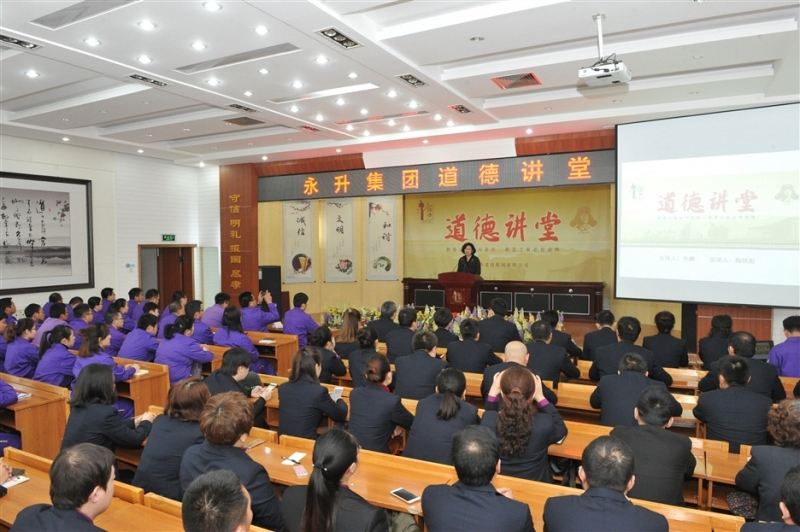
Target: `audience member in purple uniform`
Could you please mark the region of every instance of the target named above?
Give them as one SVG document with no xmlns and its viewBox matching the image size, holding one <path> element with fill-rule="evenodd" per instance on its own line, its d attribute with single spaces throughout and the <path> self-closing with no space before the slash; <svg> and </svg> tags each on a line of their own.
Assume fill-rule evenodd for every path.
<svg viewBox="0 0 800 532">
<path fill-rule="evenodd" d="M 122 315 L 123 325 L 119 328 L 122 333 L 126 334 L 136 328 L 136 323 L 130 316 L 130 308 L 127 300 L 121 298 L 116 300 L 109 310 L 116 310 Z"/>
<path fill-rule="evenodd" d="M 73 370 L 77 357 L 68 351 L 73 348 L 75 341 L 75 334 L 69 326 L 63 325 L 58 325 L 44 335 L 39 348 L 40 359 L 32 379 L 42 382 L 63 387 L 69 387 L 74 378 Z"/>
<path fill-rule="evenodd" d="M 104 323 L 103 302 L 100 297 L 92 296 L 87 300 L 87 304 L 88 304 L 92 311 L 92 323 L 96 324 L 100 324 Z"/>
<path fill-rule="evenodd" d="M 192 338 L 202 345 L 213 344 L 213 333 L 208 325 L 202 322 L 201 319 L 204 313 L 203 308 L 203 302 L 199 300 L 192 300 L 187 303 L 185 309 L 185 315 L 194 319 L 194 332 Z"/>
<path fill-rule="evenodd" d="M 129 297 L 128 304 L 130 317 L 132 318 L 133 311 L 136 307 L 144 302 L 144 293 L 142 289 L 138 287 L 130 289 L 128 293 Z"/>
<path fill-rule="evenodd" d="M 150 314 L 144 314 L 139 319 L 136 329 L 132 330 L 126 337 L 119 351 L 118 356 L 122 358 L 137 360 L 147 362 L 152 362 L 159 345 L 156 335 L 158 331 L 158 318 Z"/>
<path fill-rule="evenodd" d="M 185 315 L 185 308 L 182 303 L 173 301 L 167 308 L 168 313 L 165 314 L 160 317 L 159 326 L 158 338 L 163 340 L 165 337 L 165 333 L 167 325 L 174 324 L 178 317 Z"/>
<path fill-rule="evenodd" d="M 787 340 L 773 347 L 769 354 L 768 362 L 776 366 L 780 376 L 796 377 L 800 377 L 800 315 L 786 317 L 783 321 L 783 333 Z"/>
<path fill-rule="evenodd" d="M 141 307 L 137 307 L 143 309 L 142 315 L 148 314 L 156 317 L 160 320 L 160 311 L 157 304 L 152 302 L 145 302 Z M 138 324 L 138 317 L 137 322 Z"/>
<path fill-rule="evenodd" d="M 277 305 L 273 301 L 271 294 L 268 292 L 259 292 L 257 297 L 251 292 L 247 291 L 240 294 L 239 299 L 241 310 L 243 330 L 266 332 L 268 324 L 281 320 L 277 309 Z M 270 312 L 264 312 L 260 306 L 265 300 L 267 304 Z"/>
<path fill-rule="evenodd" d="M 80 331 L 87 328 L 93 321 L 93 313 L 88 304 L 82 303 L 75 307 L 74 312 L 75 318 L 68 324 L 73 330 L 75 334 L 75 343 L 72 349 L 79 350 L 82 342 L 82 337 Z"/>
<path fill-rule="evenodd" d="M 131 317 L 134 321 L 138 323 L 138 319 L 144 312 L 144 306 L 148 303 L 154 303 L 157 309 L 159 308 L 160 296 L 158 290 L 154 289 L 148 289 L 144 296 L 145 300 L 141 303 L 131 310 Z"/>
<path fill-rule="evenodd" d="M 231 297 L 228 293 L 219 293 L 215 295 L 215 304 L 209 308 L 205 310 L 201 319 L 206 324 L 210 327 L 214 327 L 218 328 L 222 326 L 222 319 L 223 313 L 230 303 Z"/>
<path fill-rule="evenodd" d="M 116 300 L 116 295 L 114 289 L 109 287 L 101 289 L 101 297 L 103 305 L 102 312 L 104 317 Z"/>
<path fill-rule="evenodd" d="M 17 392 L 12 386 L 0 379 L 0 408 L 15 404 L 18 400 Z M 0 452 L 6 447 L 21 448 L 21 439 L 19 435 L 0 432 Z M 0 316 L 0 324 L 5 322 L 5 315 Z"/>
<path fill-rule="evenodd" d="M 35 303 L 31 303 L 26 307 L 24 311 L 25 317 L 33 320 L 38 329 L 43 323 L 45 321 L 46 315 L 43 309 L 43 307 Z"/>
<path fill-rule="evenodd" d="M 45 317 L 49 316 L 49 311 L 52 305 L 56 303 L 63 303 L 63 298 L 60 293 L 51 293 L 48 298 L 48 302 L 44 303 L 43 309 Z"/>
<path fill-rule="evenodd" d="M 199 344 L 192 338 L 194 319 L 188 316 L 178 316 L 174 323 L 165 326 L 165 339 L 160 344 L 156 352 L 155 363 L 168 366 L 171 385 L 190 377 L 197 377 L 201 375 L 202 364 L 213 361 L 213 353 L 209 352 L 206 347 Z"/>
<path fill-rule="evenodd" d="M 35 326 L 33 320 L 26 318 L 21 319 L 13 326 L 9 325 L 5 332 L 5 339 L 8 344 L 4 364 L 5 373 L 25 378 L 32 378 L 34 373 L 39 359 L 38 354 L 38 349 L 32 342 L 35 336 Z"/>
<path fill-rule="evenodd" d="M 2 312 L 2 308 L 0 308 L 0 367 L 4 366 L 5 357 L 7 348 L 7 344 L 5 340 L 4 334 L 6 330 L 7 326 L 6 315 Z"/>
<path fill-rule="evenodd" d="M 250 371 L 271 375 L 276 375 L 275 371 L 273 367 L 268 361 L 260 359 L 258 352 L 251 340 L 244 332 L 241 323 L 241 314 L 238 308 L 234 306 L 228 306 L 223 313 L 222 325 L 213 336 L 214 344 L 229 347 L 241 347 L 250 353 L 252 362 L 250 366 Z"/>
<path fill-rule="evenodd" d="M 11 325 L 16 324 L 17 320 L 14 316 L 17 310 L 14 301 L 9 297 L 4 298 L 0 298 L 0 309 L 5 308 L 5 313 L 7 317 L 7 325 Z"/>
<path fill-rule="evenodd" d="M 119 351 L 125 339 L 125 334 L 120 331 L 123 321 L 122 315 L 112 307 L 105 315 L 105 322 L 109 329 L 109 334 L 111 338 L 110 345 L 103 350 L 112 357 L 118 356 Z"/>
<path fill-rule="evenodd" d="M 294 308 L 286 312 L 284 319 L 284 326 L 283 333 L 297 335 L 299 339 L 299 347 L 301 348 L 307 345 L 308 335 L 312 334 L 319 325 L 305 312 L 307 305 L 308 297 L 305 293 L 299 292 L 293 298 L 293 302 Z"/>
<path fill-rule="evenodd" d="M 41 344 L 42 335 L 58 325 L 67 325 L 67 315 L 66 306 L 62 303 L 55 303 L 50 308 L 50 315 L 37 330 L 33 342 L 37 346 Z"/>
<path fill-rule="evenodd" d="M 161 318 L 162 320 L 172 312 L 171 307 L 172 303 L 179 302 L 182 308 L 185 307 L 186 303 L 188 302 L 188 298 L 185 291 L 180 290 L 173 292 L 171 303 L 165 307 L 162 313 Z M 162 322 L 161 327 L 163 331 L 164 325 Z"/>
</svg>

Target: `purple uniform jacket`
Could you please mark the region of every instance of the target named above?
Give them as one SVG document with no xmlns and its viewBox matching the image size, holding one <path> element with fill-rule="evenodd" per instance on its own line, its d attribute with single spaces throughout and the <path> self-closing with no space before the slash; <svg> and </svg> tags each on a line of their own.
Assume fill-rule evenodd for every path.
<svg viewBox="0 0 800 532">
<path fill-rule="evenodd" d="M 161 342 L 156 352 L 155 363 L 167 365 L 169 369 L 170 385 L 192 376 L 192 367 L 194 362 L 199 364 L 210 362 L 213 358 L 213 353 L 203 350 L 200 346 L 193 338 L 180 334 L 176 333 L 172 339 L 166 339 Z"/>
<path fill-rule="evenodd" d="M 177 315 L 170 315 L 165 316 L 160 320 L 158 330 L 157 337 L 162 340 L 165 338 L 164 333 L 167 325 L 174 324 L 178 317 Z"/>
<path fill-rule="evenodd" d="M 259 355 L 251 339 L 245 334 L 222 327 L 217 330 L 212 337 L 215 345 L 231 347 L 239 347 L 243 348 L 250 353 L 253 366 L 259 362 Z"/>
<path fill-rule="evenodd" d="M 196 340 L 200 344 L 213 344 L 213 334 L 209 326 L 200 320 L 194 320 L 194 332 L 192 338 Z"/>
<path fill-rule="evenodd" d="M 242 321 L 243 330 L 254 331 L 267 332 L 267 325 L 280 319 L 276 304 L 273 303 L 269 305 L 269 312 L 265 312 L 259 307 L 248 307 L 241 309 Z"/>
<path fill-rule="evenodd" d="M 109 310 L 114 301 L 106 299 L 104 301 L 103 299 L 102 316 L 104 320 L 105 315 Z"/>
<path fill-rule="evenodd" d="M 19 400 L 16 392 L 12 386 L 0 379 L 0 407 L 5 407 L 15 403 Z"/>
<path fill-rule="evenodd" d="M 67 314 L 67 322 L 74 320 L 73 307 L 67 304 L 66 306 Z M 48 301 L 43 306 L 43 310 L 45 317 L 50 317 L 49 311 L 53 304 Z"/>
<path fill-rule="evenodd" d="M 777 367 L 779 376 L 796 377 L 800 377 L 800 337 L 789 337 L 783 342 L 773 347 L 769 354 L 768 362 Z"/>
<path fill-rule="evenodd" d="M 297 335 L 299 339 L 299 347 L 301 348 L 307 345 L 307 335 L 313 333 L 315 329 L 319 326 L 305 311 L 300 308 L 294 308 L 286 312 L 284 319 L 284 326 L 283 330 L 284 334 L 290 334 Z"/>
<path fill-rule="evenodd" d="M 124 358 L 147 362 L 153 362 L 156 351 L 159 347 L 159 343 L 155 336 L 139 328 L 133 330 L 126 336 L 117 356 Z"/>
<path fill-rule="evenodd" d="M 17 321 L 16 317 L 8 313 L 6 321 L 7 322 L 7 326 L 9 326 L 17 323 Z"/>
<path fill-rule="evenodd" d="M 66 378 L 72 379 L 74 377 L 73 370 L 78 357 L 69 352 L 65 345 L 58 343 L 50 347 L 43 355 L 36 368 L 33 379 L 42 382 L 58 386 L 62 385 Z"/>
<path fill-rule="evenodd" d="M 204 311 L 201 321 L 206 324 L 210 327 L 214 327 L 218 328 L 222 326 L 222 317 L 224 312 L 224 308 L 221 305 L 215 304 Z"/>
<path fill-rule="evenodd" d="M 2 367 L 4 363 L 6 353 L 7 349 L 7 344 L 3 336 L 4 335 L 0 335 L 0 367 Z"/>
<path fill-rule="evenodd" d="M 139 305 L 134 299 L 129 299 L 127 305 L 128 303 L 128 315 L 132 317 L 134 309 Z"/>
<path fill-rule="evenodd" d="M 4 366 L 5 372 L 12 375 L 25 378 L 32 378 L 34 374 L 38 360 L 38 348 L 30 342 L 18 336 L 14 341 L 8 344 Z"/>
<path fill-rule="evenodd" d="M 102 351 L 89 357 L 77 357 L 73 369 L 73 375 L 77 378 L 81 370 L 86 366 L 90 364 L 104 364 L 111 367 L 116 382 L 127 380 L 132 377 L 136 370 L 133 368 L 127 369 L 117 364 L 113 357 Z"/>
<path fill-rule="evenodd" d="M 42 324 L 41 326 L 37 328 L 36 335 L 33 341 L 34 345 L 40 345 L 43 337 L 45 333 L 51 330 L 55 327 L 59 325 L 68 325 L 67 322 L 57 318 L 47 318 Z"/>
<path fill-rule="evenodd" d="M 123 324 L 122 328 L 123 332 L 128 333 L 136 328 L 136 322 L 131 318 L 129 309 L 129 313 L 123 315 Z"/>
<path fill-rule="evenodd" d="M 105 350 L 109 355 L 114 356 L 118 356 L 119 351 L 125 339 L 125 334 L 118 330 L 112 326 L 109 326 L 109 331 L 111 338 L 111 343 Z"/>
<path fill-rule="evenodd" d="M 96 324 L 103 323 L 105 322 L 104 317 L 104 312 L 101 310 L 96 310 L 92 308 L 93 315 L 91 323 Z"/>
<path fill-rule="evenodd" d="M 138 323 L 138 319 L 142 316 L 146 302 L 146 301 L 141 304 L 138 304 L 134 307 L 129 307 L 129 314 L 131 319 L 134 323 Z"/>
<path fill-rule="evenodd" d="M 82 338 L 79 333 L 80 330 L 87 328 L 90 324 L 85 322 L 83 319 L 75 319 L 68 323 L 68 324 L 73 330 L 75 337 L 75 343 L 73 349 L 77 351 L 82 343 Z"/>
</svg>

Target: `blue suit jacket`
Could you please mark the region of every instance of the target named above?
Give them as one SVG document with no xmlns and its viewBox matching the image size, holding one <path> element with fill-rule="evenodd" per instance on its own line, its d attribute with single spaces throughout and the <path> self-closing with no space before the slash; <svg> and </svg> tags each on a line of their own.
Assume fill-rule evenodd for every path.
<svg viewBox="0 0 800 532">
<path fill-rule="evenodd" d="M 429 532 L 474 530 L 479 531 L 534 532 L 532 517 L 528 505 L 508 498 L 498 492 L 491 484 L 483 486 L 467 486 L 459 481 L 452 485 L 433 485 L 426 487 L 421 498 L 426 527 Z"/>
<path fill-rule="evenodd" d="M 648 509 L 634 505 L 620 492 L 605 488 L 588 488 L 582 495 L 551 497 L 546 501 L 544 509 L 544 532 L 583 532 L 590 529 L 596 532 L 669 532 L 668 520 L 663 516 Z"/>
</svg>

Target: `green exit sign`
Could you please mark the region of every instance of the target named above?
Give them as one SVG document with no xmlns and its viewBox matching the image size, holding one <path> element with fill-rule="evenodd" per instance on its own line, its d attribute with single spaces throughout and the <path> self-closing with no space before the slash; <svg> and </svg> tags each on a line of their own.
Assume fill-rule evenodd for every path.
<svg viewBox="0 0 800 532">
<path fill-rule="evenodd" d="M 174 242 L 176 239 L 176 235 L 172 234 L 162 234 L 162 241 L 167 242 Z"/>
</svg>

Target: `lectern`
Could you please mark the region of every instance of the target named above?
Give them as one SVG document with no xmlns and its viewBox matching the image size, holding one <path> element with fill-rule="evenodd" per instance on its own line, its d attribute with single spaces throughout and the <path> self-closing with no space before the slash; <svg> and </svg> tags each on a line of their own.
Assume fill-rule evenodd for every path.
<svg viewBox="0 0 800 532">
<path fill-rule="evenodd" d="M 476 304 L 476 295 L 479 291 L 480 283 L 484 280 L 481 276 L 473 274 L 461 272 L 446 272 L 438 275 L 438 282 L 442 285 L 445 290 L 445 305 L 454 313 L 460 313 L 468 306 Z"/>
</svg>

